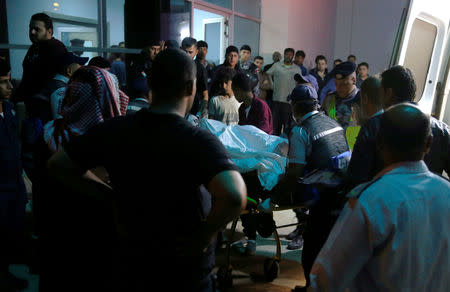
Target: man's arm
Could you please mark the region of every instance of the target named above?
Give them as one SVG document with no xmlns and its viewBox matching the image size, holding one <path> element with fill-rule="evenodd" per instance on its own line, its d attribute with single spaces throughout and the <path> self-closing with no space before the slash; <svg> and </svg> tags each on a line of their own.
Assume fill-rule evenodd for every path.
<svg viewBox="0 0 450 292">
<path fill-rule="evenodd" d="M 274 64 L 270 67 L 270 69 L 265 72 L 269 75 L 274 75 L 276 71 L 277 66 L 278 65 Z"/>
<path fill-rule="evenodd" d="M 88 195 L 98 200 L 105 200 L 108 194 L 112 189 L 99 178 L 89 171 L 83 169 L 73 161 L 63 149 L 61 149 L 50 158 L 48 162 L 48 166 L 50 174 L 59 180 L 65 185 L 79 193 Z"/>
<path fill-rule="evenodd" d="M 246 208 L 247 191 L 245 183 L 240 173 L 234 170 L 227 170 L 219 173 L 212 178 L 207 187 L 208 190 L 212 198 L 212 204 L 211 209 L 206 219 L 200 234 L 202 249 L 206 249 L 214 238 L 215 238 L 219 230 L 223 228 L 231 221 L 240 216 L 241 211 Z"/>
<path fill-rule="evenodd" d="M 314 291 L 342 291 L 349 286 L 370 258 L 372 254 L 373 244 L 369 236 L 373 236 L 373 232 L 369 231 L 367 213 L 357 201 L 345 207 L 333 228 L 325 244 L 321 250 L 314 263 L 311 273 L 311 285 Z"/>
</svg>

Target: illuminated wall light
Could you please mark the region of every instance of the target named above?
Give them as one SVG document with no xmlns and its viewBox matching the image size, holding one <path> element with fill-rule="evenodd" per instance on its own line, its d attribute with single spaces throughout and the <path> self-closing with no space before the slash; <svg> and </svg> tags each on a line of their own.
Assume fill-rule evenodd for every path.
<svg viewBox="0 0 450 292">
<path fill-rule="evenodd" d="M 58 7 L 61 5 L 57 2 L 54 2 L 53 5 L 54 7 Z"/>
<path fill-rule="evenodd" d="M 56 7 L 52 10 L 57 11 L 58 11 L 58 7 L 57 9 Z"/>
</svg>

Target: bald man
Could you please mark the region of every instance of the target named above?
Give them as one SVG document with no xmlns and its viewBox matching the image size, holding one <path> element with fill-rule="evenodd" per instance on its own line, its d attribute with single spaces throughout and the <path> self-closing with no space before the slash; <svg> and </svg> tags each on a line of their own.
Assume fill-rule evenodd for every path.
<svg viewBox="0 0 450 292">
<path fill-rule="evenodd" d="M 371 182 L 357 186 L 348 194 L 349 200 L 330 234 L 326 243 L 316 259 L 311 274 L 313 291 L 344 291 L 347 287 L 352 291 L 401 291 L 407 288 L 413 291 L 448 291 L 450 284 L 448 273 L 450 266 L 450 255 L 448 248 L 450 241 L 450 214 L 449 210 L 450 194 L 450 182 L 428 170 L 423 160 L 432 143 L 430 124 L 430 118 L 414 105 L 407 103 L 402 103 L 388 109 L 382 116 L 376 144 L 381 153 L 385 166 Z"/>
</svg>

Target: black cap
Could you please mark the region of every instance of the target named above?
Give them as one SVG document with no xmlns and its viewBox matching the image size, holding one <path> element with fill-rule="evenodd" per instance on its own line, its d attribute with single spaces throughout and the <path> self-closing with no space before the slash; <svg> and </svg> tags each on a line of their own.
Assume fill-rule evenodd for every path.
<svg viewBox="0 0 450 292">
<path fill-rule="evenodd" d="M 8 75 L 8 74 L 11 70 L 9 63 L 2 57 L 0 57 L 0 76 L 3 77 Z"/>
<path fill-rule="evenodd" d="M 310 86 L 304 84 L 300 84 L 295 87 L 292 92 L 288 97 L 287 100 L 290 101 L 295 102 L 309 100 L 313 101 L 317 101 L 318 97 L 316 92 L 315 89 Z"/>
<path fill-rule="evenodd" d="M 348 76 L 354 72 L 356 71 L 356 64 L 352 62 L 347 61 L 339 64 L 330 72 L 331 77 L 333 77 L 338 80 L 342 79 Z"/>
<path fill-rule="evenodd" d="M 76 63 L 80 65 L 84 65 L 90 59 L 87 57 L 81 57 L 71 52 L 67 52 L 62 56 L 61 63 L 61 67 L 64 68 L 74 63 Z"/>
<path fill-rule="evenodd" d="M 304 77 L 302 73 L 296 73 L 294 76 L 294 80 L 299 83 L 310 83 L 310 82 L 305 76 Z"/>
</svg>

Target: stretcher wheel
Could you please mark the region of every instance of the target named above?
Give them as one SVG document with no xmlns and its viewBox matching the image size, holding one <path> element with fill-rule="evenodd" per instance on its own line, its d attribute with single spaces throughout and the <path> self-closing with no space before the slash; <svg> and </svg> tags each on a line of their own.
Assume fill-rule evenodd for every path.
<svg viewBox="0 0 450 292">
<path fill-rule="evenodd" d="M 266 259 L 264 263 L 264 273 L 265 277 L 268 282 L 271 282 L 278 277 L 279 273 L 279 260 L 274 258 L 270 258 L 272 259 Z"/>
<path fill-rule="evenodd" d="M 216 276 L 217 276 L 217 280 L 220 291 L 224 291 L 227 289 L 232 287 L 232 268 L 230 265 L 229 267 L 221 266 L 218 270 Z"/>
</svg>

